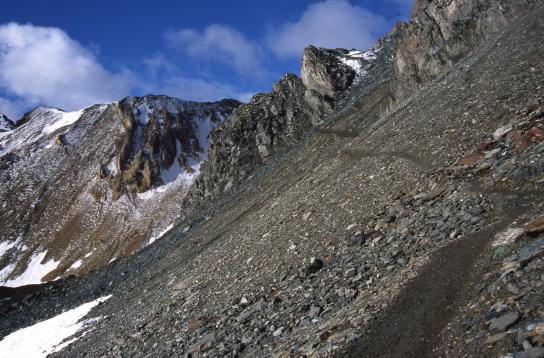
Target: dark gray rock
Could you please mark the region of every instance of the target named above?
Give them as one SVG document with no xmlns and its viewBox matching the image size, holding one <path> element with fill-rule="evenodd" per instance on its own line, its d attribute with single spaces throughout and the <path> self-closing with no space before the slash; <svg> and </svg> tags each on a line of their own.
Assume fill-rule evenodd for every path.
<svg viewBox="0 0 544 358">
<path fill-rule="evenodd" d="M 520 316 L 518 312 L 509 312 L 491 321 L 490 327 L 488 327 L 492 330 L 500 330 L 502 331 L 507 329 L 514 324 L 519 320 Z"/>
</svg>

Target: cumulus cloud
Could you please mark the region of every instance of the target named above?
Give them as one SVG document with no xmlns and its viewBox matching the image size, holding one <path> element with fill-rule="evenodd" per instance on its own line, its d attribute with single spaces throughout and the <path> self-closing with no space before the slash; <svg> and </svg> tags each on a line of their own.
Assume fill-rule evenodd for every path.
<svg viewBox="0 0 544 358">
<path fill-rule="evenodd" d="M 276 30 L 271 31 L 267 38 L 267 43 L 275 54 L 281 57 L 297 57 L 301 55 L 303 49 L 310 44 L 322 47 L 337 48 L 336 47 L 365 49 L 371 47 L 377 38 L 386 31 L 389 25 L 385 18 L 379 15 L 375 14 L 364 8 L 350 4 L 348 0 L 327 0 L 309 6 L 304 12 L 298 21 L 285 23 Z"/>
<path fill-rule="evenodd" d="M 168 45 L 185 53 L 194 58 L 210 62 L 217 62 L 222 63 L 231 67 L 240 75 L 259 75 L 264 72 L 263 65 L 264 56 L 262 48 L 255 42 L 250 40 L 237 30 L 229 26 L 220 24 L 213 24 L 206 27 L 202 32 L 195 29 L 186 29 L 166 32 L 165 37 Z"/>
<path fill-rule="evenodd" d="M 0 26 L 0 90 L 8 94 L 13 100 L 3 99 L 0 103 L 0 111 L 17 112 L 23 107 L 45 104 L 60 107 L 66 110 L 71 110 L 98 103 L 110 101 L 127 95 L 134 84 L 134 76 L 129 70 L 122 70 L 114 73 L 107 70 L 100 64 L 92 52 L 57 28 L 10 23 Z"/>
<path fill-rule="evenodd" d="M 172 77 L 167 79 L 158 87 L 150 87 L 150 92 L 159 93 L 174 97 L 181 98 L 188 100 L 199 101 L 213 101 L 228 98 L 232 98 L 237 99 L 243 102 L 248 102 L 253 93 L 249 92 L 241 92 L 236 88 L 230 85 L 220 82 L 207 81 L 196 78 Z"/>
<path fill-rule="evenodd" d="M 211 81 L 198 78 L 187 77 L 179 67 L 166 56 L 162 52 L 151 57 L 144 59 L 143 63 L 146 68 L 145 73 L 145 80 L 142 80 L 139 85 L 140 92 L 162 94 L 187 100 L 200 101 L 213 101 L 225 98 L 234 98 L 246 103 L 254 93 L 241 91 L 237 88 L 231 85 L 218 81 Z"/>
</svg>

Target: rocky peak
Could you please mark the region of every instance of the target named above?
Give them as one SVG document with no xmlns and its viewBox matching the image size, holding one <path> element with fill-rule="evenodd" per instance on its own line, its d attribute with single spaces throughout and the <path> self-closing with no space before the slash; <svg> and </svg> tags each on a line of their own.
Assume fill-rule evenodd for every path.
<svg viewBox="0 0 544 358">
<path fill-rule="evenodd" d="M 15 129 L 15 124 L 5 115 L 1 113 L 0 114 L 0 132 L 4 132 L 12 130 L 14 127 Z"/>
<path fill-rule="evenodd" d="M 336 99 L 340 93 L 351 85 L 356 75 L 356 70 L 351 66 L 347 64 L 352 62 L 356 66 L 360 65 L 357 60 L 342 60 L 349 52 L 345 50 L 333 50 L 309 46 L 304 50 L 302 59 L 301 72 L 301 77 L 303 82 L 306 87 L 332 99 Z"/>
</svg>

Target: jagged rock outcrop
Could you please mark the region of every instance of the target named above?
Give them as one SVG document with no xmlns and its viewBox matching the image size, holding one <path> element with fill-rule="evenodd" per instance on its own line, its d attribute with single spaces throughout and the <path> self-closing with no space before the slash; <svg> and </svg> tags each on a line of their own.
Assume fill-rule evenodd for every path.
<svg viewBox="0 0 544 358">
<path fill-rule="evenodd" d="M 14 122 L 10 120 L 7 116 L 1 113 L 0 114 L 0 133 L 2 132 L 6 132 L 11 130 L 16 127 L 15 126 Z"/>
<path fill-rule="evenodd" d="M 312 90 L 307 89 L 299 78 L 293 74 L 288 74 L 275 84 L 271 93 L 261 93 L 254 96 L 249 104 L 242 105 L 235 110 L 230 120 L 212 133 L 209 155 L 207 160 L 202 169 L 202 174 L 197 180 L 191 194 L 193 203 L 205 199 L 212 199 L 218 197 L 240 183 L 250 175 L 256 168 L 264 163 L 275 153 L 298 142 L 305 133 L 316 125 L 320 124 L 325 114 L 330 111 L 329 102 L 320 94 Z"/>
<path fill-rule="evenodd" d="M 224 121 L 240 103 L 231 99 L 210 103 L 190 102 L 164 96 L 127 97 L 119 102 L 89 107 L 83 110 L 69 113 L 56 109 L 41 107 L 26 114 L 22 125 L 0 136 L 0 223 L 0 282 L 6 285 L 16 285 L 39 282 L 42 277 L 47 280 L 66 274 L 82 273 L 103 265 L 114 259 L 132 254 L 159 237 L 169 228 L 180 214 L 182 201 L 199 172 L 200 166 L 206 156 L 210 131 Z M 30 277 L 28 272 L 34 272 L 40 277 Z"/>
<path fill-rule="evenodd" d="M 305 86 L 310 89 L 314 90 L 333 100 L 341 93 L 351 85 L 357 74 L 356 69 L 345 63 L 351 60 L 353 64 L 357 64 L 357 60 L 352 60 L 351 52 L 343 49 L 336 50 L 317 48 L 313 46 L 308 46 L 304 51 L 302 59 L 301 72 L 301 78 Z M 343 63 L 339 58 L 347 58 Z M 360 53 L 358 50 L 354 52 Z"/>
<path fill-rule="evenodd" d="M 407 98 L 420 86 L 432 80 L 445 71 L 448 67 L 457 62 L 477 46 L 480 42 L 502 30 L 507 23 L 538 2 L 537 0 L 451 0 L 445 1 L 417 0 L 414 6 L 411 21 L 407 24 L 400 24 L 401 33 L 396 47 L 395 58 L 395 72 L 394 93 L 397 101 Z"/>
</svg>

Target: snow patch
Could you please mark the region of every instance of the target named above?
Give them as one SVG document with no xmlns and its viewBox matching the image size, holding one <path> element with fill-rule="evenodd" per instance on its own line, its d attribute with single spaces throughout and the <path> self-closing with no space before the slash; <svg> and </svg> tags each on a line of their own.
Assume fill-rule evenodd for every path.
<svg viewBox="0 0 544 358">
<path fill-rule="evenodd" d="M 81 266 L 83 262 L 80 258 L 79 260 L 75 261 L 71 266 L 70 269 L 76 269 L 80 267 L 81 267 Z"/>
<path fill-rule="evenodd" d="M 92 318 L 82 321 L 80 320 L 87 315 L 93 307 L 108 300 L 112 296 L 109 295 L 84 304 L 54 317 L 14 332 L 5 337 L 0 343 L 0 356 L 14 358 L 41 357 L 45 357 L 54 352 L 58 352 L 83 336 L 93 327 L 90 326 L 98 321 L 103 317 Z"/>
<path fill-rule="evenodd" d="M 26 270 L 18 277 L 14 279 L 1 282 L 0 281 L 0 285 L 10 287 L 16 287 L 33 284 L 38 284 L 42 283 L 42 278 L 49 273 L 55 269 L 56 269 L 60 261 L 50 260 L 42 264 L 42 262 L 46 255 L 47 251 L 35 254 L 34 254 L 31 259 L 27 266 Z M 2 279 L 2 275 L 0 273 L 0 279 Z M 8 275 L 5 273 L 4 278 Z"/>
<path fill-rule="evenodd" d="M 16 246 L 19 247 L 19 245 L 22 239 L 22 236 L 19 236 L 16 241 L 11 242 L 7 241 L 0 242 L 0 259 L 11 249 Z"/>
<path fill-rule="evenodd" d="M 366 63 L 371 62 L 377 60 L 377 54 L 375 54 L 381 50 L 379 48 L 375 48 L 367 51 L 363 51 L 353 50 L 349 52 L 343 56 L 338 56 L 337 59 L 344 64 L 351 68 L 356 72 L 359 77 L 365 76 L 368 72 L 363 68 Z"/>
<path fill-rule="evenodd" d="M 61 128 L 72 124 L 76 122 L 81 116 L 84 110 L 82 110 L 71 112 L 65 112 L 53 109 L 52 111 L 58 112 L 58 118 L 52 123 L 48 124 L 42 129 L 42 133 L 46 134 L 50 134 Z"/>
<path fill-rule="evenodd" d="M 174 227 L 174 222 L 167 227 L 167 228 L 162 231 L 157 235 L 156 236 L 152 236 L 149 241 L 148 244 L 149 245 L 156 241 L 157 239 L 161 238 L 167 233 Z"/>
</svg>

